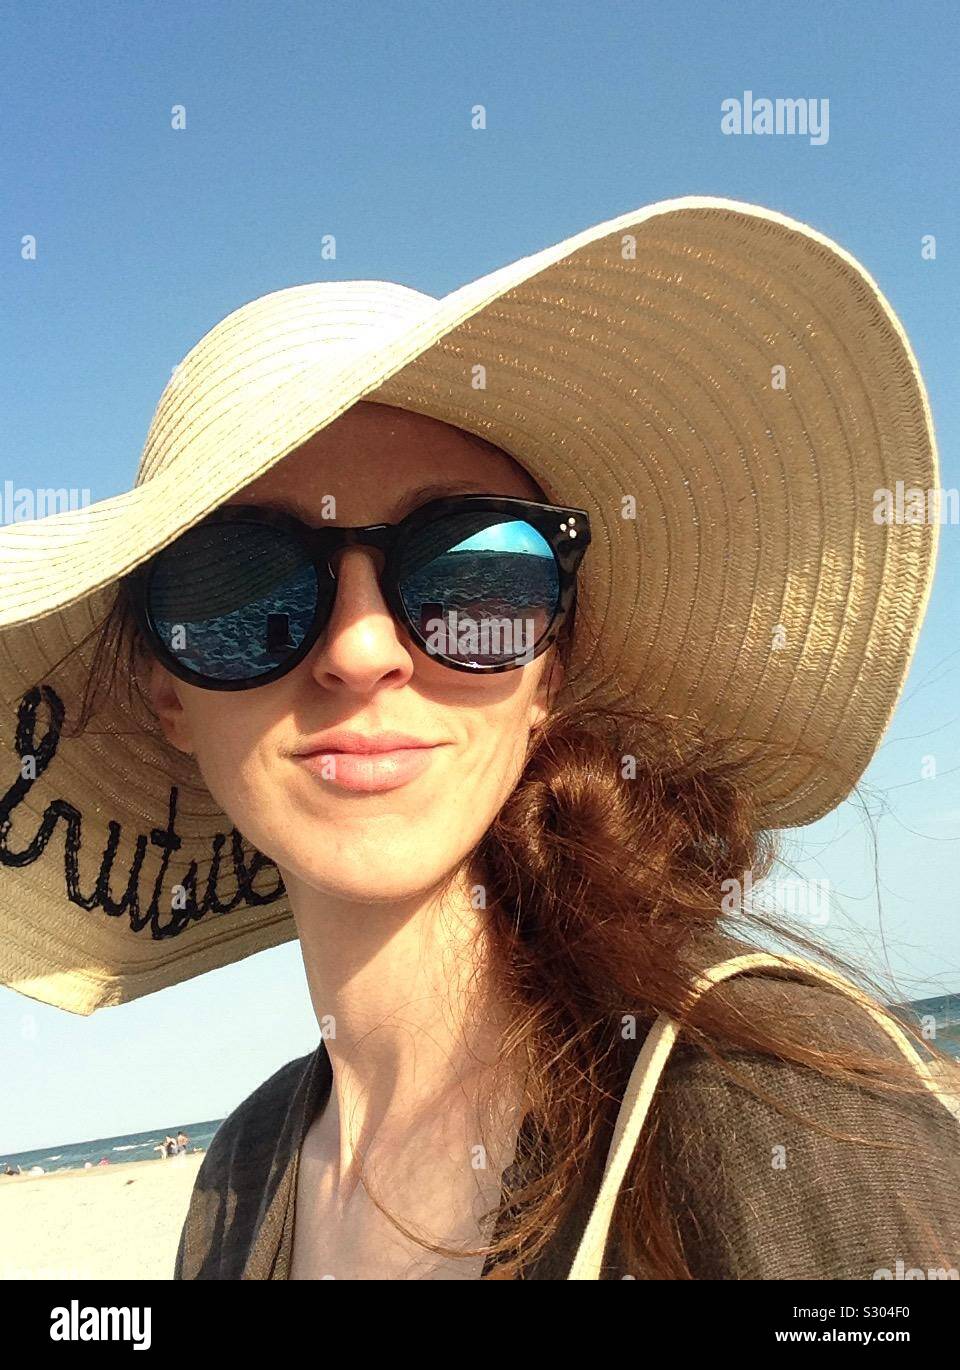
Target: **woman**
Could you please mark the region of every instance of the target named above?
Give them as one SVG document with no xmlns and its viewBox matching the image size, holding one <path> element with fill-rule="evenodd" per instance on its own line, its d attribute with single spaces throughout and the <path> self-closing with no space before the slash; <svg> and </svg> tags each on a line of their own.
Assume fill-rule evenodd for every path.
<svg viewBox="0 0 960 1370">
<path fill-rule="evenodd" d="M 802 964 L 730 961 L 766 944 L 772 924 L 744 895 L 772 865 L 771 828 L 812 821 L 849 794 L 883 733 L 907 670 L 933 570 L 934 526 L 883 526 L 872 517 L 876 489 L 936 483 L 935 447 L 922 382 L 892 310 L 854 259 L 809 228 L 757 207 L 690 197 L 612 219 L 436 301 L 401 287 L 363 281 L 297 287 L 258 299 L 219 323 L 176 369 L 151 425 L 135 492 L 79 514 L 7 531 L 18 584 L 0 608 L 18 774 L 3 802 L 2 874 L 33 916 L 2 928 L 7 983 L 78 1012 L 134 997 L 286 939 L 294 923 L 322 1041 L 260 1086 L 222 1124 L 199 1169 L 174 1273 L 184 1279 L 886 1278 L 900 1260 L 929 1272 L 960 1265 L 960 1154 L 949 1104 L 880 1006 Z"/>
</svg>

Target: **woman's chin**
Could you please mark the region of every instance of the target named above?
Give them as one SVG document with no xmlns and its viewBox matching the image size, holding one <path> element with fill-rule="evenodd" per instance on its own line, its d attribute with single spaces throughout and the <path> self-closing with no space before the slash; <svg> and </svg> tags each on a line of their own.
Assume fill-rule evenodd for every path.
<svg viewBox="0 0 960 1370">
<path fill-rule="evenodd" d="M 318 903 L 347 901 L 365 905 L 401 906 L 407 901 L 420 899 L 428 890 L 447 884 L 456 863 L 435 865 L 425 860 L 419 851 L 410 851 L 380 854 L 365 860 L 358 860 L 353 852 L 348 862 L 338 862 L 335 871 L 327 864 L 320 866 L 313 862 L 298 862 L 286 867 L 284 879 L 295 904 L 309 903 L 314 898 Z"/>
</svg>

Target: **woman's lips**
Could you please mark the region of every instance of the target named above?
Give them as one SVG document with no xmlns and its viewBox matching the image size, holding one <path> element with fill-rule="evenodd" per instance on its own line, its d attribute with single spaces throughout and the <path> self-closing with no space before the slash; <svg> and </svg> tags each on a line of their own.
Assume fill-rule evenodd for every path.
<svg viewBox="0 0 960 1370">
<path fill-rule="evenodd" d="M 413 747 L 381 752 L 318 752 L 296 758 L 302 765 L 324 782 L 349 791 L 371 793 L 387 791 L 404 785 L 424 772 L 429 766 L 439 746 Z"/>
</svg>

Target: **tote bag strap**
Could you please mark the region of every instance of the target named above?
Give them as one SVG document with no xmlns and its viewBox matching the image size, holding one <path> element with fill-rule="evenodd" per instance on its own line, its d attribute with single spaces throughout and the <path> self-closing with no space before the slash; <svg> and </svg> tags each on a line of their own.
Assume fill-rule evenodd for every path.
<svg viewBox="0 0 960 1370">
<path fill-rule="evenodd" d="M 619 1109 L 599 1191 L 567 1278 L 571 1280 L 598 1280 L 616 1199 L 647 1116 L 657 1084 L 680 1031 L 680 1025 L 667 1014 L 661 1013 L 648 1033 L 633 1068 Z M 916 1068 L 922 1080 L 955 1119 L 958 1115 L 947 1101 L 949 1097 L 904 1032 L 882 1014 L 863 991 L 831 970 L 799 957 L 761 953 L 747 953 L 716 964 L 698 975 L 692 990 L 691 1004 L 718 983 L 742 973 L 763 970 L 789 970 L 813 982 L 826 981 L 858 1001 Z"/>
</svg>

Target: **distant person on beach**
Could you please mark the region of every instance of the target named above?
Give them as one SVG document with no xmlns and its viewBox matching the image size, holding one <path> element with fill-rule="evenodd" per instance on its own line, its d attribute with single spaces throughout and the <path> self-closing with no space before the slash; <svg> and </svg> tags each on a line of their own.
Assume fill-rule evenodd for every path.
<svg viewBox="0 0 960 1370">
<path fill-rule="evenodd" d="M 19 1166 L 14 1167 L 9 1163 L 7 1163 L 4 1174 L 8 1176 L 15 1176 L 20 1175 L 21 1171 Z"/>
<path fill-rule="evenodd" d="M 187 1149 L 187 1144 L 189 1140 L 188 1136 L 182 1131 L 177 1134 L 177 1142 L 181 1152 L 185 1153 Z"/>
</svg>

